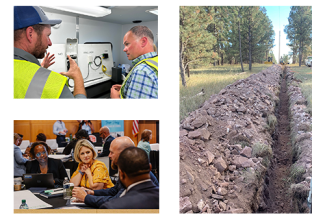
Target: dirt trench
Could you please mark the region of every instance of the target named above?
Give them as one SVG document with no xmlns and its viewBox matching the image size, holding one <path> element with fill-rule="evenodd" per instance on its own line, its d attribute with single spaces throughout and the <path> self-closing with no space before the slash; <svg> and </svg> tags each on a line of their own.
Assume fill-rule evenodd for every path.
<svg viewBox="0 0 325 220">
<path fill-rule="evenodd" d="M 290 135 L 289 101 L 287 90 L 287 85 L 285 71 L 281 80 L 281 87 L 279 95 L 279 106 L 277 110 L 276 109 L 277 125 L 274 135 L 273 134 L 274 144 L 272 147 L 273 152 L 273 156 L 269 170 L 266 173 L 265 182 L 267 186 L 265 190 L 265 194 L 264 197 L 267 208 L 261 212 L 270 213 L 293 213 L 291 199 L 289 195 L 289 185 L 287 181 L 292 163 L 292 151 Z"/>
<path fill-rule="evenodd" d="M 278 64 L 273 66 L 249 77 L 229 85 L 206 101 L 200 108 L 192 112 L 180 123 L 180 213 L 288 213 L 309 212 L 304 203 L 308 195 L 311 178 L 311 116 L 304 112 L 305 103 L 299 88 L 291 85 L 294 79 L 293 72 L 287 69 L 283 70 Z M 292 173 L 293 167 L 295 170 L 294 177 Z"/>
</svg>

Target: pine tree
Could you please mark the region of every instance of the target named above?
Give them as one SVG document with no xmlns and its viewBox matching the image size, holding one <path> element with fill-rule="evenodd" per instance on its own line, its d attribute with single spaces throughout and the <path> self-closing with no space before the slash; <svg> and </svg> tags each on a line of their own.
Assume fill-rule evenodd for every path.
<svg viewBox="0 0 325 220">
<path fill-rule="evenodd" d="M 200 6 L 188 6 L 190 7 L 180 6 L 180 39 L 179 58 L 180 72 L 182 80 L 182 85 L 186 87 L 185 72 L 186 69 L 190 63 L 194 63 L 199 64 L 208 63 L 218 54 L 214 54 L 211 49 L 212 49 L 215 42 L 215 39 L 212 34 L 207 31 L 208 25 L 213 21 L 213 17 L 205 7 Z"/>
<path fill-rule="evenodd" d="M 305 52 L 310 45 L 311 45 L 312 41 L 312 15 L 311 6 L 292 6 L 291 9 L 290 13 L 288 18 L 289 24 L 285 27 L 284 32 L 287 33 L 287 38 L 288 38 L 290 42 L 289 46 L 291 46 L 293 55 L 294 54 L 295 56 L 298 49 L 299 57 L 299 66 L 301 66 L 304 50 Z"/>
</svg>

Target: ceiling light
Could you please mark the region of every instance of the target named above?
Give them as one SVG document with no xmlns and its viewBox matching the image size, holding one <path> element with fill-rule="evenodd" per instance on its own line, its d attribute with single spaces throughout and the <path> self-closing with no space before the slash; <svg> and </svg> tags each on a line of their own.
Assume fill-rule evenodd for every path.
<svg viewBox="0 0 325 220">
<path fill-rule="evenodd" d="M 154 8 L 156 9 L 146 10 L 147 13 L 151 13 L 157 15 L 158 17 L 158 8 Z"/>
<path fill-rule="evenodd" d="M 97 6 L 89 6 L 85 7 L 81 6 L 43 6 L 46 7 L 63 11 L 65 11 L 80 14 L 95 17 L 102 17 L 111 14 L 111 9 L 101 7 Z"/>
</svg>

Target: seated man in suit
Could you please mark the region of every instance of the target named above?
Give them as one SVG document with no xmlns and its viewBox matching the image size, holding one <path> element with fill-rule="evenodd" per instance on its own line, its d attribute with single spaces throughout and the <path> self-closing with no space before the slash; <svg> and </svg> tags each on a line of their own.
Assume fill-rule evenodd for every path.
<svg viewBox="0 0 325 220">
<path fill-rule="evenodd" d="M 74 187 L 73 192 L 73 196 L 82 202 L 89 206 L 93 207 L 98 208 L 104 203 L 111 200 L 118 198 L 122 194 L 125 189 L 124 185 L 123 185 L 119 179 L 113 187 L 107 189 L 95 190 L 88 190 L 87 192 L 81 187 Z M 111 166 L 113 170 L 117 170 L 118 168 L 117 162 L 120 154 L 123 150 L 129 147 L 135 147 L 133 141 L 129 137 L 125 136 L 119 137 L 114 139 L 111 144 L 109 157 L 112 162 Z M 159 188 L 159 184 L 157 179 L 151 171 L 149 174 L 152 182 Z"/>
<path fill-rule="evenodd" d="M 119 179 L 126 189 L 124 191 L 119 198 L 106 202 L 99 207 L 102 209 L 159 209 L 159 188 L 153 184 L 150 178 L 151 165 L 149 162 L 147 154 L 145 151 L 139 148 L 130 147 L 123 150 L 120 155 L 117 163 L 119 172 Z"/>
</svg>

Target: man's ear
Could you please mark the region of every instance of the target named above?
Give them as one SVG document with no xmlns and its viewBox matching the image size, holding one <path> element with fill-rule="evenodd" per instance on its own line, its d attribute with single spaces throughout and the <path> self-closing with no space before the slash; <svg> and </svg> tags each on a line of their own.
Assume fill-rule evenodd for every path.
<svg viewBox="0 0 325 220">
<path fill-rule="evenodd" d="M 149 163 L 149 168 L 150 172 L 152 169 L 152 165 L 153 164 Z"/>
<path fill-rule="evenodd" d="M 119 176 L 120 180 L 125 180 L 126 176 L 125 172 L 124 172 L 119 169 L 118 168 Z"/>
<path fill-rule="evenodd" d="M 143 37 L 140 39 L 140 43 L 141 47 L 145 47 L 147 45 L 148 41 L 147 37 Z"/>
<path fill-rule="evenodd" d="M 32 43 L 33 38 L 34 36 L 34 32 L 35 32 L 33 28 L 34 27 L 29 26 L 26 30 L 26 37 L 29 42 Z"/>
</svg>

